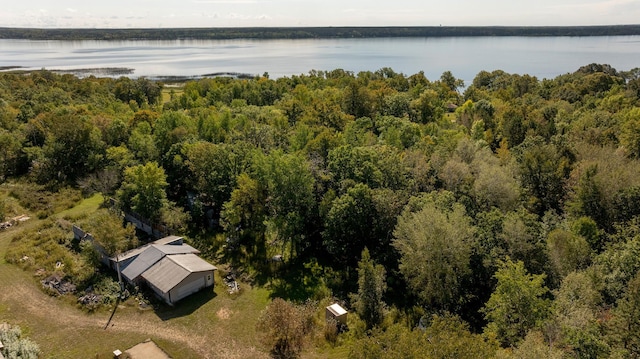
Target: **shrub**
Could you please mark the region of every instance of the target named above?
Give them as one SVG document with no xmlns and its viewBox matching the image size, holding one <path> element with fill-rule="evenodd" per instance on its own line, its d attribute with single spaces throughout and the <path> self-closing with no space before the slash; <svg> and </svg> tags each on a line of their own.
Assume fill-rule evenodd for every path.
<svg viewBox="0 0 640 359">
<path fill-rule="evenodd" d="M 5 347 L 1 351 L 6 359 L 37 359 L 40 353 L 39 345 L 28 338 L 23 338 L 21 329 L 17 326 L 10 326 L 5 324 L 0 326 L 0 339 Z"/>
<path fill-rule="evenodd" d="M 102 276 L 99 280 L 94 286 L 94 290 L 96 294 L 103 296 L 103 304 L 108 305 L 116 302 L 118 297 L 120 294 L 120 287 L 119 283 L 112 278 L 107 276 Z"/>
<path fill-rule="evenodd" d="M 263 333 L 262 340 L 265 346 L 269 348 L 274 358 L 298 358 L 304 346 L 306 338 L 312 331 L 314 326 L 313 313 L 313 308 L 310 304 L 304 305 L 298 305 L 280 298 L 275 298 L 267 307 L 263 312 L 258 321 L 257 329 Z"/>
<path fill-rule="evenodd" d="M 4 199 L 0 199 L 0 222 L 3 222 L 4 220 L 6 210 L 6 206 L 5 201 Z"/>
</svg>

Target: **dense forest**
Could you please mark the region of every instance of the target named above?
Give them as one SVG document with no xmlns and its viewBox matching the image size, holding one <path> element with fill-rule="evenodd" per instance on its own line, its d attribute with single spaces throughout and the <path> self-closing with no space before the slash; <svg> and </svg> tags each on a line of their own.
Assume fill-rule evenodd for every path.
<svg viewBox="0 0 640 359">
<path fill-rule="evenodd" d="M 57 29 L 35 28 L 0 28 L 0 39 L 59 40 L 170 40 L 193 39 L 296 39 L 349 38 L 410 37 L 495 36 L 613 36 L 640 35 L 640 25 L 604 25 L 602 26 L 533 26 L 529 27 L 511 26 L 426 26 L 404 27 L 280 27 L 214 28 L 118 29 Z"/>
<path fill-rule="evenodd" d="M 15 189 L 12 197 L 36 201 L 47 192 L 68 200 L 78 189 L 86 196 L 97 192 L 115 198 L 117 205 L 182 234 L 210 261 L 224 261 L 247 274 L 258 284 L 285 277 L 288 284 L 274 289 L 274 299 L 260 324 L 266 333 L 279 329 L 268 320 L 285 320 L 269 313 L 305 313 L 304 301 L 335 297 L 351 310 L 359 325 L 350 325 L 349 358 L 532 357 L 567 358 L 632 358 L 640 355 L 640 68 L 621 72 L 607 65 L 592 64 L 545 81 L 526 75 L 482 71 L 467 85 L 447 71 L 438 79 L 428 79 L 421 73 L 407 75 L 385 68 L 373 72 L 323 71 L 276 79 L 208 78 L 177 85 L 130 78 L 81 78 L 41 70 L 25 74 L 0 73 L 0 181 L 28 187 L 24 194 Z M 84 224 L 114 253 L 135 245 L 131 227 L 109 226 L 109 213 L 86 219 Z M 300 342 L 274 334 L 273 355 L 298 355 Z M 71 261 L 65 264 L 66 276 L 81 288 L 92 277 Z M 34 245 L 52 253 L 46 238 L 58 243 L 53 233 L 43 229 Z M 9 250 L 6 261 L 20 264 L 21 252 Z M 11 215 L 10 201 L 0 202 L 0 217 Z M 52 208 L 39 208 L 38 216 L 46 219 Z M 307 333 L 305 323 L 297 323 L 296 334 Z M 326 332 L 327 341 L 344 334 Z"/>
</svg>

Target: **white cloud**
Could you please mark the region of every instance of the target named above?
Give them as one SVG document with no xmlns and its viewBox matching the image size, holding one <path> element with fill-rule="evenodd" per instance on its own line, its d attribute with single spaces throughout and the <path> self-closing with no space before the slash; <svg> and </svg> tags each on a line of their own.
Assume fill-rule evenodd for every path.
<svg viewBox="0 0 640 359">
<path fill-rule="evenodd" d="M 85 27 L 90 22 L 93 26 L 128 27 L 156 27 L 160 21 L 165 27 L 238 26 L 264 26 L 266 22 L 271 26 L 358 26 L 473 25 L 583 25 L 637 23 L 640 18 L 640 0 L 538 0 L 529 3 L 511 0 L 487 0 L 483 2 L 474 2 L 467 0 L 449 0 L 445 2 L 433 0 L 398 0 L 392 3 L 376 2 L 365 0 L 191 0 L 181 3 L 175 0 L 112 0 L 92 3 L 90 8 L 86 7 L 87 0 L 56 0 L 54 8 L 50 0 L 27 0 L 14 2 L 0 10 L 0 26 L 56 26 Z M 126 15 L 138 16 L 145 15 L 140 19 L 125 19 Z M 173 17 L 166 16 L 173 13 Z"/>
</svg>

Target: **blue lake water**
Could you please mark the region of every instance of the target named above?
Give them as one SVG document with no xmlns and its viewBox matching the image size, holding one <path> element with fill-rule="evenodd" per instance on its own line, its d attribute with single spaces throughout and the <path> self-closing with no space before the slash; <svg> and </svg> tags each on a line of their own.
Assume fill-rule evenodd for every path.
<svg viewBox="0 0 640 359">
<path fill-rule="evenodd" d="M 543 78 L 552 78 L 561 74 L 575 71 L 581 66 L 592 63 L 606 63 L 621 71 L 640 67 L 640 36 L 610 36 L 606 37 L 480 37 L 412 38 L 337 39 L 271 40 L 187 40 L 165 41 L 56 41 L 0 40 L 0 67 L 20 66 L 32 69 L 68 70 L 75 69 L 117 67 L 134 69 L 130 76 L 196 76 L 220 72 L 238 72 L 258 75 L 268 72 L 272 78 L 293 75 L 306 74 L 311 70 L 331 70 L 339 68 L 355 72 L 380 69 L 386 66 L 410 76 L 422 70 L 429 79 L 436 79 L 446 70 L 469 83 L 479 71 L 500 69 L 510 73 L 528 74 Z"/>
</svg>

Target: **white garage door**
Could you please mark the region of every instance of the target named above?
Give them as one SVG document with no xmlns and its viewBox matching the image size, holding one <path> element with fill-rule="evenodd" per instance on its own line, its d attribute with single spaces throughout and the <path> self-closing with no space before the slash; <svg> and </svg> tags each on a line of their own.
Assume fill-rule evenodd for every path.
<svg viewBox="0 0 640 359">
<path fill-rule="evenodd" d="M 189 295 L 198 291 L 205 286 L 205 278 L 199 277 L 190 282 L 182 284 L 177 290 L 175 299 L 173 297 L 173 302 L 179 300 Z"/>
</svg>

